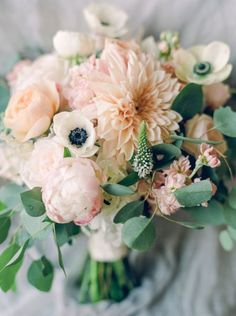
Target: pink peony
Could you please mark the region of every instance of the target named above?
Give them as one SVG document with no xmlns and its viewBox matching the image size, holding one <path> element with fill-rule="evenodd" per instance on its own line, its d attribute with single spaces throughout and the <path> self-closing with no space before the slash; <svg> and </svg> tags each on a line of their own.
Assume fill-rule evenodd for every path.
<svg viewBox="0 0 236 316">
<path fill-rule="evenodd" d="M 103 197 L 100 185 L 102 181 L 102 175 L 100 170 L 96 163 L 91 160 L 83 158 L 64 158 L 59 166 L 49 174 L 47 181 L 42 188 L 42 196 L 48 217 L 55 222 L 60 223 L 67 223 L 72 221 L 78 225 L 84 225 L 89 223 L 92 219 L 95 216 L 100 212 L 103 202 Z"/>
<path fill-rule="evenodd" d="M 49 173 L 56 168 L 63 158 L 64 154 L 64 146 L 59 144 L 52 138 L 41 138 L 34 144 L 34 148 L 28 160 L 25 161 L 21 170 L 21 176 L 24 183 L 30 188 L 37 187 L 41 187 L 46 180 Z"/>
</svg>

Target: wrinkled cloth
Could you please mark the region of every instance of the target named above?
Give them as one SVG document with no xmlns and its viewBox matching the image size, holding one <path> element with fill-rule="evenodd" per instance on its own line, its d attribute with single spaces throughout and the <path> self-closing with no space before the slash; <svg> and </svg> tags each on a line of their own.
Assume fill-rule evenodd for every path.
<svg viewBox="0 0 236 316">
<path fill-rule="evenodd" d="M 86 237 L 78 238 L 73 247 L 63 246 L 66 268 L 69 273 L 67 280 L 59 269 L 56 274 L 52 290 L 49 294 L 40 292 L 27 283 L 27 269 L 32 257 L 38 258 L 40 254 L 40 248 L 32 251 L 31 257 L 27 256 L 26 261 L 17 278 L 18 284 L 17 293 L 0 294 L 0 316 L 7 316 L 25 315 L 30 316 L 102 316 L 236 316 L 236 250 L 229 253 L 224 252 L 219 244 L 218 237 L 219 228 L 210 227 L 199 231 L 189 230 L 170 223 L 157 220 L 157 231 L 158 235 L 156 247 L 148 253 L 132 253 L 132 258 L 133 267 L 139 275 L 143 275 L 141 286 L 135 289 L 122 303 L 116 304 L 101 302 L 95 306 L 87 305 L 78 305 L 74 297 L 76 293 L 72 285 L 75 277 L 79 272 L 79 268 L 82 264 L 86 253 Z M 231 46 L 232 54 L 231 60 L 236 66 L 236 44 L 233 34 L 235 27 L 235 0 L 180 0 L 176 1 L 170 0 L 124 0 L 114 1 L 108 3 L 113 3 L 127 11 L 129 15 L 131 33 L 137 32 L 142 24 L 146 29 L 146 34 L 158 34 L 164 29 L 178 30 L 181 34 L 182 43 L 184 47 L 199 43 L 207 43 L 214 40 L 221 40 L 226 42 Z M 9 58 L 26 46 L 37 46 L 49 51 L 53 48 L 51 38 L 58 29 L 85 30 L 85 24 L 82 19 L 82 8 L 92 1 L 78 0 L 49 0 L 45 1 L 35 0 L 0 0 L 0 72 L 7 70 Z M 56 261 L 56 252 L 55 245 L 49 241 L 45 241 L 45 248 L 50 259 Z M 232 77 L 232 83 L 236 83 L 236 70 Z"/>
</svg>

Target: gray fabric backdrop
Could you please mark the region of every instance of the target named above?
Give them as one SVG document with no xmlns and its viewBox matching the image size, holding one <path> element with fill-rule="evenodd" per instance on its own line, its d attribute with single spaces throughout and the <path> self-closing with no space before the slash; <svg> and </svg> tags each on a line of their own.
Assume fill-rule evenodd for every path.
<svg viewBox="0 0 236 316">
<path fill-rule="evenodd" d="M 131 295 L 121 304 L 112 304 L 102 303 L 93 308 L 89 306 L 79 306 L 67 294 L 67 285 L 61 271 L 57 273 L 53 288 L 50 294 L 39 293 L 26 283 L 26 266 L 21 272 L 18 278 L 19 282 L 17 294 L 10 293 L 5 295 L 0 294 L 0 316 L 7 316 L 23 315 L 28 316 L 63 316 L 67 314 L 71 316 L 155 316 L 236 316 L 236 251 L 227 254 L 219 247 L 217 229 L 211 228 L 200 231 L 190 231 L 171 224 L 159 222 L 158 241 L 156 248 L 149 254 L 133 254 L 132 258 L 138 272 L 144 274 L 142 286 L 133 291 Z M 187 46 L 197 43 L 206 43 L 212 40 L 224 40 L 232 46 L 232 63 L 236 63 L 235 21 L 236 7 L 235 0 L 138 0 L 108 1 L 117 5 L 129 12 L 130 20 L 130 28 L 132 32 L 137 31 L 141 23 L 145 26 L 147 34 L 156 34 L 165 29 L 177 30 L 181 32 L 183 46 Z M 84 0 L 0 0 L 0 71 L 4 70 L 7 66 L 6 60 L 16 51 L 28 45 L 35 45 L 50 49 L 52 35 L 59 29 L 70 29 L 75 30 L 84 29 L 84 23 L 82 19 L 81 9 L 91 1 Z M 64 251 L 66 256 L 66 266 L 75 272 L 83 259 L 86 240 L 77 240 L 77 247 L 66 247 Z M 53 247 L 48 240 L 46 247 L 49 251 Z M 234 71 L 233 77 L 235 82 L 236 76 Z"/>
</svg>

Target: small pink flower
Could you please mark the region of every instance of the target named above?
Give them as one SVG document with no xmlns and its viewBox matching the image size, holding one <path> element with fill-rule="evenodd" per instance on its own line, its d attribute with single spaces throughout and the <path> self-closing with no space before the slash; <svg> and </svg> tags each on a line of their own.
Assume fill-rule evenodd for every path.
<svg viewBox="0 0 236 316">
<path fill-rule="evenodd" d="M 219 156 L 217 152 L 214 147 L 209 145 L 205 143 L 204 143 L 200 145 L 200 149 L 201 157 L 200 155 L 198 159 L 200 159 L 203 164 L 205 164 L 210 167 L 213 168 L 219 167 L 221 164 L 221 160 L 220 162 Z"/>
<path fill-rule="evenodd" d="M 24 60 L 22 60 L 15 64 L 15 65 L 11 71 L 7 74 L 6 78 L 8 82 L 8 83 L 12 90 L 14 88 L 18 79 L 22 74 L 25 70 L 29 68 L 30 65 L 31 67 L 32 62 L 30 60 L 26 59 Z"/>
<path fill-rule="evenodd" d="M 189 174 L 191 171 L 191 167 L 190 162 L 188 157 L 181 156 L 178 160 L 174 160 L 174 161 L 170 166 L 165 172 L 165 174 L 169 175 L 170 174 L 177 174 L 177 173 L 185 175 L 189 175 Z"/>
<path fill-rule="evenodd" d="M 181 206 L 175 197 L 175 196 L 166 186 L 162 186 L 160 189 L 156 190 L 155 191 L 156 198 L 160 211 L 165 215 L 170 215 L 176 212 Z"/>
<path fill-rule="evenodd" d="M 66 223 L 73 222 L 78 225 L 83 225 L 87 224 L 100 212 L 103 202 L 103 198 L 102 191 L 100 187 L 101 182 L 104 180 L 101 171 L 94 161 L 84 158 L 64 158 L 58 167 L 49 174 L 46 182 L 42 188 L 42 198 L 46 208 L 46 212 L 49 218 L 55 222 L 60 223 Z"/>
</svg>

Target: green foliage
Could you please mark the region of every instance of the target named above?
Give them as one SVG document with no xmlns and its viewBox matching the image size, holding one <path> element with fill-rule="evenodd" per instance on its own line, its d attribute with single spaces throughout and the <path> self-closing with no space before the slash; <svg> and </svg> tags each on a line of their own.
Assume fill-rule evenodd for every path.
<svg viewBox="0 0 236 316">
<path fill-rule="evenodd" d="M 236 209 L 236 187 L 234 187 L 230 193 L 228 199 L 229 206 L 235 209 Z"/>
<path fill-rule="evenodd" d="M 134 194 L 134 191 L 126 186 L 119 184 L 112 184 L 109 183 L 102 185 L 103 190 L 109 194 L 111 195 L 118 196 L 124 196 Z"/>
<path fill-rule="evenodd" d="M 232 111 L 232 110 L 228 105 L 227 107 L 223 107 L 214 111 L 214 115 L 213 117 L 214 123 L 214 127 L 225 135 L 231 137 L 236 137 L 236 112 Z"/>
<path fill-rule="evenodd" d="M 40 240 L 46 238 L 48 235 L 52 230 L 52 223 L 50 222 L 46 222 L 44 221 L 45 217 L 45 215 L 43 215 L 39 217 L 33 217 L 29 215 L 25 212 L 22 212 L 21 217 L 21 221 L 22 223 L 24 228 L 33 239 L 38 239 Z"/>
<path fill-rule="evenodd" d="M 186 211 L 191 216 L 192 220 L 193 220 L 201 225 L 220 225 L 225 223 L 224 213 L 224 209 L 221 203 L 217 202 L 217 201 L 213 199 L 209 202 L 207 207 L 200 206 L 185 208 L 183 208 L 183 211 Z"/>
<path fill-rule="evenodd" d="M 235 229 L 236 229 L 236 208 L 232 208 L 227 201 L 224 205 L 224 214 L 225 220 L 227 224 Z"/>
<path fill-rule="evenodd" d="M 151 147 L 154 157 L 155 161 L 154 168 L 156 170 L 160 170 L 167 166 L 172 162 L 174 158 L 178 158 L 180 157 L 182 153 L 179 147 L 176 146 L 172 144 L 159 144 Z M 160 160 L 159 158 L 158 160 L 158 156 L 161 156 Z"/>
<path fill-rule="evenodd" d="M 41 259 L 34 261 L 30 266 L 28 270 L 27 277 L 29 282 L 36 288 L 41 291 L 46 292 L 50 291 L 52 285 L 54 274 L 54 270 L 53 266 L 49 260 L 44 256 Z"/>
<path fill-rule="evenodd" d="M 64 266 L 63 257 L 61 251 L 60 246 L 57 239 L 55 224 L 54 223 L 53 229 L 53 233 L 56 246 L 57 250 L 58 259 L 58 263 L 60 267 L 66 276 L 65 266 L 64 268 Z"/>
<path fill-rule="evenodd" d="M 126 177 L 121 180 L 118 184 L 125 186 L 129 186 L 133 185 L 137 182 L 138 182 L 140 178 L 139 177 L 137 172 L 133 171 L 129 173 Z"/>
<path fill-rule="evenodd" d="M 9 88 L 5 80 L 1 78 L 0 79 L 0 112 L 4 112 L 6 108 L 10 97 L 10 93 Z"/>
<path fill-rule="evenodd" d="M 172 109 L 179 113 L 183 118 L 184 119 L 188 119 L 192 118 L 195 114 L 200 113 L 201 113 L 203 105 L 203 96 L 202 87 L 199 85 L 193 83 L 189 83 L 191 84 L 186 85 L 177 96 L 174 101 L 172 105 Z"/>
<path fill-rule="evenodd" d="M 79 234 L 80 232 L 80 228 L 79 226 L 74 224 L 75 223 L 70 223 L 68 224 L 55 224 L 55 228 L 56 238 L 57 242 L 60 247 L 65 244 L 67 243 L 71 243 L 72 241 L 72 237 Z"/>
<path fill-rule="evenodd" d="M 212 196 L 212 185 L 210 181 L 208 180 L 204 180 L 197 183 L 194 183 L 176 190 L 174 193 L 175 196 L 178 201 L 182 206 L 189 207 L 200 205 L 202 203 L 210 200 Z"/>
<path fill-rule="evenodd" d="M 0 244 L 4 242 L 6 239 L 8 235 L 9 230 L 11 225 L 11 221 L 9 217 L 4 217 L 0 218 Z"/>
<path fill-rule="evenodd" d="M 21 199 L 24 207 L 27 213 L 28 214 L 33 217 L 37 217 L 43 215 L 45 212 L 45 208 L 44 204 L 42 200 L 42 196 L 41 189 L 36 187 L 37 188 L 33 188 L 32 190 L 21 193 Z"/>
<path fill-rule="evenodd" d="M 0 267 L 1 265 L 0 274 L 0 287 L 5 293 L 9 290 L 14 286 L 15 280 L 16 275 L 22 265 L 24 257 L 24 255 L 29 243 L 29 238 L 24 244 L 21 248 L 17 245 L 12 245 L 6 249 L 0 257 Z"/>
<path fill-rule="evenodd" d="M 72 157 L 71 153 L 69 149 L 70 148 L 65 147 L 64 148 L 64 158 Z"/>
<path fill-rule="evenodd" d="M 203 139 L 197 138 L 183 137 L 185 136 L 173 134 L 171 135 L 171 139 L 180 141 L 180 140 L 196 144 L 199 144 L 206 143 L 211 145 L 215 145 L 220 144 L 223 142 L 221 141 L 208 141 Z"/>
<path fill-rule="evenodd" d="M 226 230 L 222 231 L 221 231 L 219 235 L 219 239 L 220 243 L 225 251 L 231 251 L 233 248 L 234 244 L 228 231 Z"/>
<path fill-rule="evenodd" d="M 128 220 L 133 217 L 137 217 L 141 215 L 142 215 L 144 208 L 144 201 L 137 200 L 139 201 L 134 201 L 130 202 L 120 209 L 114 218 L 114 223 L 118 224 L 119 223 L 124 223 Z"/>
<path fill-rule="evenodd" d="M 0 196 L 1 206 L 5 205 L 6 207 L 6 211 L 11 210 L 17 211 L 21 211 L 23 208 L 23 206 L 20 197 L 20 193 L 24 191 L 24 189 L 23 187 L 16 184 L 10 183 L 12 184 L 8 184 L 1 186 L 0 191 Z"/>
<path fill-rule="evenodd" d="M 126 245 L 130 248 L 135 249 L 141 251 L 145 251 L 153 247 L 154 243 L 155 243 L 156 235 L 155 227 L 151 219 L 144 217 L 134 217 L 125 222 L 125 223 L 123 227 L 122 234 L 122 239 Z"/>
</svg>

